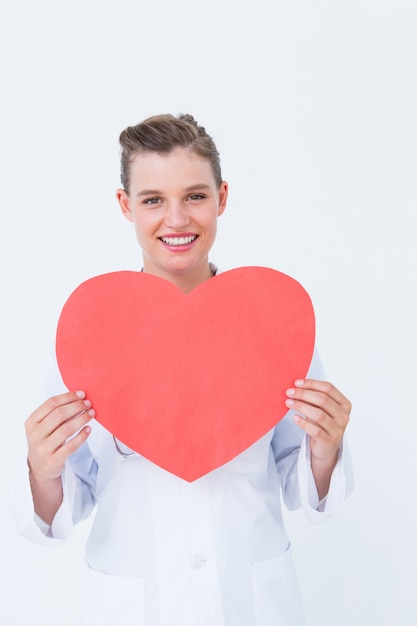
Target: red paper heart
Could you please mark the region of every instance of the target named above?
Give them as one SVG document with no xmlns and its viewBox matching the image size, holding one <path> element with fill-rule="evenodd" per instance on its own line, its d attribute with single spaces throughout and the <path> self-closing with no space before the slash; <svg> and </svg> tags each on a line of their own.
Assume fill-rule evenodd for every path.
<svg viewBox="0 0 417 626">
<path fill-rule="evenodd" d="M 58 323 L 56 349 L 59 368 L 67 388 L 85 390 L 96 411 L 96 419 L 122 442 L 164 469 L 188 481 L 193 481 L 234 458 L 274 427 L 285 414 L 285 391 L 296 379 L 306 375 L 314 347 L 314 313 L 309 296 L 297 281 L 270 268 L 248 267 L 228 271 L 206 281 L 186 295 L 169 282 L 145 273 L 126 271 L 105 274 L 86 281 L 76 289 L 65 304 Z"/>
</svg>

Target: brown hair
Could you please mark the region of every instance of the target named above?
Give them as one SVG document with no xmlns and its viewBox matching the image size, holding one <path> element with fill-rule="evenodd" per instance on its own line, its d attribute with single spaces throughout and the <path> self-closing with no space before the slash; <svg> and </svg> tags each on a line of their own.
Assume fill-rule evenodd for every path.
<svg viewBox="0 0 417 626">
<path fill-rule="evenodd" d="M 154 152 L 167 154 L 177 147 L 187 148 L 209 161 L 211 166 L 216 183 L 219 187 L 222 181 L 219 154 L 213 140 L 190 114 L 181 114 L 176 117 L 170 114 L 163 114 L 150 117 L 135 126 L 130 126 L 121 132 L 119 139 L 121 147 L 121 182 L 125 191 L 129 194 L 130 176 L 130 165 L 137 154 L 145 152 Z"/>
</svg>

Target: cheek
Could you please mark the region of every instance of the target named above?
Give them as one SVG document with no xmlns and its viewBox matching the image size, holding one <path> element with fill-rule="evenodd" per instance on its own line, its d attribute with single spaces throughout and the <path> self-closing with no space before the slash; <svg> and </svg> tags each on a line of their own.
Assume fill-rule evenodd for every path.
<svg viewBox="0 0 417 626">
<path fill-rule="evenodd" d="M 134 213 L 133 220 L 135 228 L 137 232 L 146 233 L 151 231 L 154 220 L 152 220 L 150 216 L 145 215 L 141 212 L 136 212 L 138 213 Z"/>
<path fill-rule="evenodd" d="M 210 222 L 209 228 L 212 233 L 215 234 L 216 234 L 217 230 L 217 211 L 215 211 Z"/>
<path fill-rule="evenodd" d="M 202 215 L 200 215 L 200 222 L 206 230 L 215 231 L 217 227 L 217 206 L 214 206 L 208 211 Z M 197 219 L 198 221 L 198 216 Z"/>
<path fill-rule="evenodd" d="M 147 247 L 156 241 L 159 228 L 159 221 L 152 218 L 144 219 L 142 215 L 141 218 L 134 220 L 134 225 L 137 239 L 141 247 L 143 248 Z"/>
</svg>

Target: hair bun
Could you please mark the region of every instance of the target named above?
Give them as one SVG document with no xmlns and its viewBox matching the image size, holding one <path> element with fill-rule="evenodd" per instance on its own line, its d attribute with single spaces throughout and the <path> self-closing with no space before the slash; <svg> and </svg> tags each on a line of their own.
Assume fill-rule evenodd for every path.
<svg viewBox="0 0 417 626">
<path fill-rule="evenodd" d="M 182 114 L 177 118 L 194 125 L 192 126 L 198 127 L 198 123 L 191 114 Z"/>
<path fill-rule="evenodd" d="M 198 124 L 197 120 L 190 114 L 183 114 L 178 116 L 178 120 L 179 119 L 186 122 L 190 124 L 197 129 L 198 133 L 201 137 L 205 137 L 207 135 L 206 131 L 204 127 Z"/>
</svg>

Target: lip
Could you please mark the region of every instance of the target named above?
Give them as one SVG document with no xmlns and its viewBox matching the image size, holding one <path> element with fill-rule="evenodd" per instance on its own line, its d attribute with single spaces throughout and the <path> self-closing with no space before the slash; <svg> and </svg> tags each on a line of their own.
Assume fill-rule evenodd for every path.
<svg viewBox="0 0 417 626">
<path fill-rule="evenodd" d="M 198 239 L 199 236 L 195 233 L 187 232 L 183 232 L 179 233 L 172 233 L 164 235 L 159 236 L 158 238 L 165 249 L 175 252 L 182 252 L 190 250 L 194 245 Z M 190 238 L 193 240 L 181 243 L 170 243 L 164 239 L 174 240 L 187 239 Z"/>
</svg>

